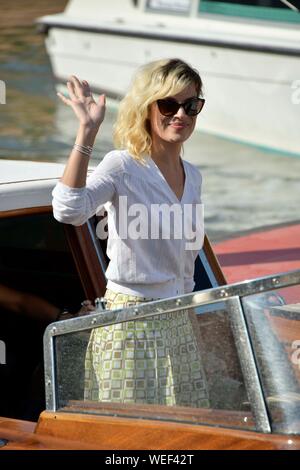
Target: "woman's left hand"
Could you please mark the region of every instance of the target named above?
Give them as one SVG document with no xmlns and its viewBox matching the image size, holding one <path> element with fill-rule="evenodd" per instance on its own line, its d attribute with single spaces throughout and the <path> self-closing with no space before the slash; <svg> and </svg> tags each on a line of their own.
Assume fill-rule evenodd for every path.
<svg viewBox="0 0 300 470">
<path fill-rule="evenodd" d="M 90 312 L 95 310 L 95 307 L 91 301 L 87 299 L 88 300 L 84 300 L 81 304 L 82 305 L 79 311 L 74 315 L 75 317 L 89 314 Z"/>
</svg>

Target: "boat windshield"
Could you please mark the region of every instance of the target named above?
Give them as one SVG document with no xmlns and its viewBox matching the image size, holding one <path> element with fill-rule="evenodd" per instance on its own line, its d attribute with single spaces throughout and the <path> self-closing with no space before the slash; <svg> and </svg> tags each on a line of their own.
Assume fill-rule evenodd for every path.
<svg viewBox="0 0 300 470">
<path fill-rule="evenodd" d="M 45 368 L 47 409 L 62 412 L 74 412 L 162 419 L 267 432 L 300 433 L 300 303 L 300 270 L 292 273 L 201 291 L 175 298 L 152 302 L 125 309 L 96 312 L 86 317 L 72 319 L 49 325 L 45 335 Z"/>
<path fill-rule="evenodd" d="M 104 325 L 93 329 L 57 336 L 55 343 L 57 394 L 57 408 L 63 411 L 85 410 L 84 412 L 133 415 L 146 417 L 165 416 L 173 420 L 209 423 L 223 425 L 230 423 L 232 427 L 254 429 L 254 422 L 250 404 L 230 322 L 230 311 L 231 305 L 226 302 L 217 302 L 204 307 L 196 305 L 192 308 L 165 308 L 157 315 L 133 318 L 126 322 L 121 321 L 123 311 L 116 316 L 103 314 Z M 93 339 L 93 351 L 90 351 L 90 343 Z M 94 382 L 94 386 L 89 386 L 89 382 Z M 194 348 L 196 339 L 198 348 Z M 109 319 L 113 324 L 108 325 Z M 213 409 L 217 414 L 212 414 Z"/>
<path fill-rule="evenodd" d="M 299 285 L 248 296 L 242 299 L 243 308 L 251 338 L 263 391 L 271 421 L 273 431 L 280 433 L 300 433 L 300 286 Z"/>
</svg>

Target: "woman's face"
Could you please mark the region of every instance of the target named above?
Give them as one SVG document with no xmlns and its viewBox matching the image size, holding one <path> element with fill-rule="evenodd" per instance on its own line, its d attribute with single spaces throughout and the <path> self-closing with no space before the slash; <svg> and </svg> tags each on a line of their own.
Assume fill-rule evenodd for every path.
<svg viewBox="0 0 300 470">
<path fill-rule="evenodd" d="M 150 111 L 150 126 L 153 144 L 165 142 L 168 143 L 182 143 L 188 139 L 192 133 L 195 127 L 197 116 L 188 116 L 182 106 L 172 117 L 166 117 L 160 113 L 157 103 L 155 102 L 151 104 Z M 195 85 L 191 84 L 179 93 L 175 95 L 169 96 L 166 98 L 172 98 L 181 103 L 190 98 L 197 97 L 197 93 Z"/>
</svg>

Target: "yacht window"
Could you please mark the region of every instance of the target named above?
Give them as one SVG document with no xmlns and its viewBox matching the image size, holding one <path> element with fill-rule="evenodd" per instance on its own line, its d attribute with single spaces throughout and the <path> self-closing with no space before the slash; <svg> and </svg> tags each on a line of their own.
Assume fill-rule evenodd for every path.
<svg viewBox="0 0 300 470">
<path fill-rule="evenodd" d="M 200 18 L 203 13 L 216 14 L 224 16 L 241 17 L 259 19 L 266 21 L 279 21 L 295 23 L 300 23 L 300 17 L 299 13 L 300 9 L 300 0 L 291 0 L 289 3 L 284 0 L 224 0 L 220 1 L 216 0 L 201 0 L 199 3 L 199 14 Z"/>
<path fill-rule="evenodd" d="M 189 14 L 191 6 L 192 1 L 190 0 L 147 0 L 147 9 L 151 11 L 167 13 Z"/>
</svg>

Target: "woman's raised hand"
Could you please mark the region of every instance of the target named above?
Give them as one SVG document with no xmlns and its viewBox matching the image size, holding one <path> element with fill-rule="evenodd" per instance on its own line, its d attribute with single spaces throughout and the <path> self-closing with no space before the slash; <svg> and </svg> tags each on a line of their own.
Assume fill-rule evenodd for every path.
<svg viewBox="0 0 300 470">
<path fill-rule="evenodd" d="M 67 86 L 69 93 L 69 98 L 68 98 L 60 93 L 56 93 L 59 97 L 66 105 L 71 106 L 81 125 L 97 130 L 103 121 L 105 114 L 105 95 L 100 95 L 97 102 L 93 98 L 88 82 L 85 80 L 81 81 L 75 76 L 71 76 L 69 81 L 67 82 Z"/>
</svg>

